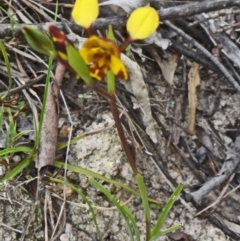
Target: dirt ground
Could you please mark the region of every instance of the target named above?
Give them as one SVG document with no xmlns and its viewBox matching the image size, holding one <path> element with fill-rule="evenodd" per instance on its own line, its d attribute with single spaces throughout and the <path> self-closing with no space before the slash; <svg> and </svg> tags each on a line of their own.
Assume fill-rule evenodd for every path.
<svg viewBox="0 0 240 241">
<path fill-rule="evenodd" d="M 149 197 L 161 202 L 162 206 L 152 205 L 151 210 L 151 225 L 153 226 L 161 212 L 163 206 L 179 183 L 183 183 L 183 192 L 174 205 L 165 223 L 164 229 L 181 222 L 183 228 L 157 240 L 162 241 L 230 241 L 240 240 L 240 203 L 239 198 L 240 170 L 239 127 L 240 105 L 240 5 L 238 1 L 230 0 L 217 6 L 217 1 L 197 1 L 193 3 L 176 1 L 170 2 L 150 1 L 152 6 L 158 9 L 162 20 L 162 26 L 154 36 L 146 41 L 133 43 L 130 57 L 121 56 L 129 72 L 129 81 L 117 80 L 116 88 L 117 102 L 122 123 L 129 146 L 135 158 L 139 171 L 143 176 Z M 64 206 L 61 187 L 45 181 L 40 187 L 37 181 L 37 170 L 33 162 L 12 180 L 4 181 L 0 194 L 0 240 L 7 241 L 24 240 L 28 241 L 55 240 L 68 241 L 89 240 L 98 240 L 96 229 L 87 205 L 80 196 L 70 189 Z M 89 132 L 99 132 L 93 135 L 88 135 L 70 146 L 69 152 L 65 149 L 57 153 L 56 159 L 63 161 L 66 157 L 69 164 L 82 167 L 123 183 L 136 190 L 133 174 L 123 151 L 108 102 L 87 87 L 72 74 L 66 71 L 61 89 L 71 115 L 72 127 L 64 102 L 59 100 L 61 113 L 58 123 L 58 144 L 66 141 L 71 129 L 73 138 Z M 26 42 L 16 26 L 11 41 L 6 38 L 10 32 L 10 23 L 4 12 L 0 10 L 0 37 L 9 55 L 14 83 L 8 98 L 15 96 L 29 105 L 16 117 L 17 131 L 34 130 L 34 118 L 29 106 L 31 102 L 36 107 L 36 111 L 40 113 L 47 66 L 47 58 L 41 55 L 42 63 L 33 59 L 33 54 L 28 50 Z M 97 215 L 97 221 L 103 240 L 113 241 L 130 240 L 124 220 L 114 205 L 98 190 L 91 186 L 86 176 L 68 170 L 67 175 L 68 181 L 78 187 L 91 202 Z M 31 20 L 32 24 L 51 22 L 52 16 L 39 13 L 33 6 L 31 0 L 21 1 L 21 6 L 14 0 L 11 7 L 7 1 L 3 1 L 3 6 L 22 24 L 28 24 L 26 18 Z M 145 223 L 141 200 L 115 185 L 100 181 L 117 199 L 128 206 L 135 216 L 141 235 L 141 240 L 145 240 Z M 124 36 L 123 17 L 117 15 L 116 6 L 112 8 L 102 6 L 101 13 L 102 22 L 97 20 L 93 30 L 99 29 L 102 34 L 110 21 Z M 70 9 L 63 4 L 70 1 L 60 1 L 59 13 L 63 16 L 62 22 L 58 19 L 58 26 L 66 24 L 75 32 L 69 37 L 81 42 L 76 36 L 83 33 L 70 22 Z M 8 80 L 4 60 L 0 57 L 0 91 L 4 94 Z M 21 144 L 33 147 L 34 135 L 30 132 L 21 139 Z M 6 164 L 6 158 L 1 157 L 1 178 L 11 169 Z M 14 165 L 23 158 L 24 153 L 17 153 L 7 160 Z M 64 170 L 52 167 L 48 169 L 51 175 L 63 175 Z M 3 151 L 6 137 L 4 127 L 0 136 L 0 146 Z M 38 80 L 23 90 L 17 88 L 41 76 Z M 55 6 L 35 2 L 53 11 Z M 106 88 L 105 82 L 97 84 L 102 88 Z M 25 13 L 24 8 L 30 13 L 34 21 Z M 36 199 L 36 187 L 39 192 Z M 38 8 L 45 12 L 46 8 Z M 53 75 L 56 68 L 54 62 Z M 14 15 L 15 10 L 21 11 Z"/>
</svg>

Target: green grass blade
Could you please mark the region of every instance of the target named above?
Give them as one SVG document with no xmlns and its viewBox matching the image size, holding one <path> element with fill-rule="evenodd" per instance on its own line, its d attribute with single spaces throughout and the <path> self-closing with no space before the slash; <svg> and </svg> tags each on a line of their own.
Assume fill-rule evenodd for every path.
<svg viewBox="0 0 240 241">
<path fill-rule="evenodd" d="M 174 203 L 178 198 L 182 190 L 183 186 L 184 185 L 180 184 L 178 186 L 173 193 L 164 207 L 158 219 L 156 224 L 152 230 L 151 234 L 151 238 L 155 237 L 160 231 L 165 221 L 167 216 L 171 209 Z"/>
<path fill-rule="evenodd" d="M 91 177 L 99 179 L 105 181 L 114 185 L 122 188 L 136 196 L 140 196 L 140 194 L 136 191 L 131 188 L 127 185 L 125 185 L 120 182 L 118 182 L 114 180 L 108 178 L 99 174 L 86 169 L 81 167 L 69 164 L 67 164 L 66 168 L 68 169 L 66 170 L 72 171 L 77 173 L 82 174 L 88 177 Z M 54 164 L 55 167 L 62 168 L 64 164 L 64 163 L 59 161 L 55 161 Z M 149 198 L 149 201 L 153 203 L 155 203 L 159 205 L 160 203 L 156 200 Z"/>
<path fill-rule="evenodd" d="M 175 231 L 181 228 L 182 226 L 181 224 L 177 224 L 173 226 L 164 230 L 160 231 L 157 235 L 150 239 L 150 241 L 156 241 L 159 237 L 167 235 L 167 234 Z"/>
<path fill-rule="evenodd" d="M 1 97 L 1 99 L 5 99 L 5 98 L 8 94 L 12 86 L 12 79 L 10 64 L 7 54 L 6 50 L 2 41 L 0 39 L 0 49 L 2 53 L 4 60 L 7 70 L 8 78 L 8 89 L 6 93 L 5 92 L 4 96 Z"/>
<path fill-rule="evenodd" d="M 96 227 L 97 232 L 99 236 L 100 238 L 101 236 L 101 234 L 97 223 L 96 216 L 96 215 L 92 206 L 90 202 L 87 198 L 81 191 L 82 190 L 80 190 L 72 184 L 63 180 L 50 177 L 50 180 L 54 182 L 60 183 L 69 187 L 78 193 L 87 204 L 89 208 L 89 210 L 91 213 L 93 221 Z"/>
<path fill-rule="evenodd" d="M 11 30 L 12 29 L 13 31 L 13 29 L 16 23 L 17 26 L 18 25 L 20 24 L 8 13 L 9 12 L 5 10 L 5 9 L 0 6 L 0 10 L 4 12 L 10 19 Z"/>
<path fill-rule="evenodd" d="M 137 174 L 135 177 L 136 182 L 139 188 L 140 194 L 142 200 L 145 217 L 146 227 L 146 240 L 148 241 L 150 238 L 150 233 L 151 229 L 150 224 L 150 210 L 148 198 L 146 187 L 143 180 L 142 176 L 138 173 Z"/>
<path fill-rule="evenodd" d="M 72 165 L 71 164 L 67 164 L 67 170 L 75 172 L 81 174 L 85 175 L 87 177 L 91 177 L 96 178 L 102 180 L 106 182 L 112 183 L 114 185 L 118 187 L 120 187 L 131 193 L 135 196 L 139 197 L 140 195 L 140 194 L 128 186 L 116 181 L 101 175 L 95 172 L 93 172 L 81 167 Z M 59 161 L 55 161 L 54 164 L 55 167 L 62 168 L 64 164 L 64 163 Z M 159 205 L 162 204 L 158 201 L 154 199 L 150 198 L 148 198 L 149 202 L 154 203 Z"/>
<path fill-rule="evenodd" d="M 13 141 L 16 135 L 16 123 L 14 122 L 12 114 L 10 109 L 8 108 L 9 122 L 8 131 L 9 139 L 9 143 L 7 145 L 8 147 L 10 143 L 11 146 L 13 146 Z"/>
<path fill-rule="evenodd" d="M 108 178 L 99 174 L 86 169 L 81 167 L 69 164 L 67 164 L 67 170 L 76 172 L 77 173 L 82 174 L 88 177 L 91 177 L 99 179 L 113 184 L 119 187 L 121 187 L 128 191 L 136 196 L 139 196 L 139 193 L 132 189 L 128 186 L 114 180 Z M 62 167 L 64 164 L 63 162 L 55 161 L 54 164 L 55 167 L 62 168 Z"/>
<path fill-rule="evenodd" d="M 55 14 L 54 19 L 54 23 L 58 22 L 57 21 L 58 15 L 59 3 L 60 2 L 56 1 Z"/>
<path fill-rule="evenodd" d="M 20 138 L 25 135 L 27 135 L 25 134 L 31 131 L 23 131 L 19 133 L 17 133 L 14 137 L 13 142 L 15 142 Z"/>
<path fill-rule="evenodd" d="M 86 137 L 86 134 L 82 134 L 84 135 L 80 135 L 71 139 L 70 144 L 73 144 L 82 139 Z M 56 150 L 60 150 L 68 146 L 68 142 L 65 142 L 58 144 Z"/>
<path fill-rule="evenodd" d="M 130 237 L 130 240 L 133 241 L 134 241 L 134 232 L 132 228 L 132 226 L 130 222 L 131 221 L 128 217 L 128 216 L 125 211 L 125 210 L 119 203 L 111 194 L 111 193 L 100 184 L 93 179 L 91 178 L 88 179 L 88 180 L 93 186 L 101 191 L 116 207 L 119 211 L 123 217 L 125 221 Z"/>
<path fill-rule="evenodd" d="M 19 147 L 8 148 L 1 150 L 0 151 L 0 156 L 4 156 L 10 154 L 20 152 L 32 153 L 33 151 L 31 148 L 22 146 L 17 146 Z"/>
<path fill-rule="evenodd" d="M 130 220 L 131 222 L 132 228 L 134 231 L 136 238 L 137 241 L 140 241 L 140 234 L 138 226 L 137 228 L 137 224 L 136 220 L 131 211 L 127 206 L 123 206 L 121 207 L 125 210 L 124 211 Z"/>
<path fill-rule="evenodd" d="M 7 173 L 4 177 L 0 179 L 0 190 L 3 186 L 2 182 L 13 179 L 16 175 L 17 175 L 24 169 L 28 166 L 29 166 L 32 161 L 32 159 L 33 158 L 29 157 L 23 160 L 15 167 L 11 170 L 7 172 Z"/>
<path fill-rule="evenodd" d="M 4 147 L 6 151 L 9 147 L 10 148 L 9 146 L 10 138 L 10 131 L 9 133 L 8 129 L 7 127 L 6 137 L 5 135 Z"/>
</svg>

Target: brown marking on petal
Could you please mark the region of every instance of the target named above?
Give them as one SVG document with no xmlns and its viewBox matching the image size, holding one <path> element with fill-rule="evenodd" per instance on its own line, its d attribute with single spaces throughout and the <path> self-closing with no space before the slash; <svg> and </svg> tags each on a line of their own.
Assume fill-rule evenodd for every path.
<svg viewBox="0 0 240 241">
<path fill-rule="evenodd" d="M 96 65 L 91 65 L 89 68 L 91 76 L 99 80 L 102 80 L 105 76 L 107 71 L 106 67 L 102 68 L 100 68 Z"/>
<path fill-rule="evenodd" d="M 120 70 L 117 75 L 117 77 L 121 78 L 122 79 L 127 79 L 127 77 L 123 71 L 121 70 Z"/>
<path fill-rule="evenodd" d="M 118 45 L 113 41 L 102 37 L 98 37 L 94 35 L 95 36 L 91 36 L 88 40 L 87 39 L 83 45 L 84 48 L 90 49 L 95 48 L 99 48 L 103 50 L 104 52 L 107 51 L 108 51 L 109 54 L 112 54 L 118 57 L 120 56 L 120 51 Z"/>
<path fill-rule="evenodd" d="M 54 46 L 59 58 L 63 59 L 64 61 L 68 59 L 67 54 L 66 47 L 64 43 L 56 42 L 54 42 Z"/>
<path fill-rule="evenodd" d="M 100 71 L 99 75 L 100 74 L 102 79 L 106 76 L 108 69 L 108 65 L 104 65 L 106 66 L 101 66 L 103 67 L 99 68 L 99 73 Z"/>
<path fill-rule="evenodd" d="M 71 41 L 69 40 L 68 39 L 63 31 L 59 29 L 55 26 L 54 25 L 50 25 L 49 28 L 49 32 L 55 48 L 57 52 L 58 51 L 66 54 L 66 44 L 70 44 L 72 45 Z"/>
<path fill-rule="evenodd" d="M 65 43 L 55 42 L 54 41 L 54 46 L 56 50 L 57 51 L 61 52 L 66 53 L 66 48 Z"/>
<path fill-rule="evenodd" d="M 103 55 L 103 53 L 97 53 L 93 55 L 93 58 L 97 60 L 101 58 Z"/>
<path fill-rule="evenodd" d="M 100 37 L 100 39 L 104 41 L 111 46 L 111 54 L 113 54 L 118 57 L 120 56 L 120 52 L 121 52 L 119 47 L 116 43 L 116 42 L 113 41 L 104 37 Z"/>
<path fill-rule="evenodd" d="M 63 31 L 59 29 L 55 26 L 54 25 L 50 25 L 49 28 L 49 32 L 51 37 L 54 42 L 63 42 L 68 41 L 68 40 Z"/>
</svg>

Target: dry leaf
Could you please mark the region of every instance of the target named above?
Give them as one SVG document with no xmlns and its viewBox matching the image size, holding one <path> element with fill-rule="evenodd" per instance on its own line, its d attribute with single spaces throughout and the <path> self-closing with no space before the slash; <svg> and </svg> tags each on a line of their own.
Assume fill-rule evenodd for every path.
<svg viewBox="0 0 240 241">
<path fill-rule="evenodd" d="M 148 48 L 148 52 L 151 53 L 152 57 L 154 58 L 161 70 L 165 80 L 169 83 L 170 86 L 172 86 L 175 72 L 178 62 L 179 58 L 179 55 L 177 54 L 172 55 L 169 59 L 165 60 L 162 59 L 159 55 L 156 49 L 153 45 L 150 45 L 146 48 Z"/>
<path fill-rule="evenodd" d="M 176 97 L 175 104 L 176 102 L 174 113 L 174 118 L 177 123 L 176 123 L 173 124 L 172 131 L 172 139 L 175 144 L 178 144 L 181 134 L 182 131 L 177 125 L 178 122 L 179 124 L 181 123 L 182 115 L 182 110 L 181 112 L 183 101 L 183 96 L 181 93 L 180 95 Z"/>
<path fill-rule="evenodd" d="M 172 86 L 173 84 L 174 76 L 177 65 L 178 65 L 179 55 L 175 54 L 170 57 L 170 58 L 166 60 L 162 60 L 161 64 L 160 65 L 161 70 L 165 80 Z"/>
<path fill-rule="evenodd" d="M 155 127 L 155 121 L 152 116 L 148 91 L 145 84 L 139 65 L 123 54 L 121 54 L 121 58 L 123 62 L 127 69 L 129 76 L 129 81 L 121 81 L 121 82 L 125 87 L 128 91 L 132 92 L 135 98 L 131 98 L 134 104 L 134 108 L 140 108 L 143 121 L 144 124 L 146 128 L 146 132 L 154 143 L 157 143 L 157 139 Z"/>
<path fill-rule="evenodd" d="M 194 62 L 193 62 L 190 70 L 188 76 L 188 94 L 189 106 L 188 125 L 188 129 L 190 133 L 194 134 L 195 125 L 196 109 L 197 105 L 197 101 L 196 88 L 200 83 L 199 71 L 200 65 Z"/>
<path fill-rule="evenodd" d="M 169 39 L 162 38 L 161 34 L 156 31 L 148 38 L 144 40 L 146 41 L 144 42 L 151 44 L 155 44 L 164 50 L 165 50 L 169 47 L 171 43 Z"/>
<path fill-rule="evenodd" d="M 58 101 L 59 95 L 59 87 L 62 83 L 65 71 L 65 67 L 59 61 L 55 73 L 55 78 L 51 82 L 49 86 L 47 97 L 45 110 L 42 127 L 37 160 L 35 164 L 39 171 L 44 167 L 51 165 L 53 165 L 55 158 L 57 142 L 58 131 L 59 109 L 59 105 Z"/>
</svg>

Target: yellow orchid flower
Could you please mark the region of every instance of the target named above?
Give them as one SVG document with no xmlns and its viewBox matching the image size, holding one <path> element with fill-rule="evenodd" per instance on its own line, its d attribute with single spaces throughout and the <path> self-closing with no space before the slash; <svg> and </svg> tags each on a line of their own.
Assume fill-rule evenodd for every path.
<svg viewBox="0 0 240 241">
<path fill-rule="evenodd" d="M 72 18 L 74 19 L 75 23 L 87 29 L 91 26 L 91 24 L 95 21 L 99 14 L 98 0 L 76 0 L 72 13 Z"/>
<path fill-rule="evenodd" d="M 80 54 L 86 63 L 89 64 L 89 68 L 91 76 L 99 80 L 103 79 L 107 73 L 110 68 L 114 74 L 120 78 L 127 79 L 128 77 L 126 69 L 120 58 L 120 54 L 118 46 L 112 41 L 107 39 L 98 37 L 94 35 L 88 38 L 79 51 Z"/>
<path fill-rule="evenodd" d="M 132 40 L 141 39 L 139 40 L 144 39 L 150 36 L 157 28 L 159 24 L 159 17 L 157 12 L 154 8 L 150 7 L 140 7 L 133 11 L 127 21 L 127 30 Z"/>
</svg>

